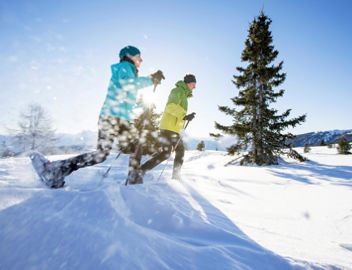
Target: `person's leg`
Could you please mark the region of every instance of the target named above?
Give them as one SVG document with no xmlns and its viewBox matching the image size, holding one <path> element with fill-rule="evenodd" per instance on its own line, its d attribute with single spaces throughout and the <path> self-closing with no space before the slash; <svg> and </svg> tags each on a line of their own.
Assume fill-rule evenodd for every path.
<svg viewBox="0 0 352 270">
<path fill-rule="evenodd" d="M 153 156 L 140 167 L 144 174 L 147 171 L 152 169 L 170 157 L 173 145 L 173 141 L 175 141 L 176 140 L 175 135 L 176 133 L 170 131 L 164 130 L 163 129 L 160 133 L 160 141 L 161 147 L 160 147 L 158 152 L 152 155 Z"/>
<path fill-rule="evenodd" d="M 182 139 L 180 139 L 177 145 L 175 150 L 176 152 L 173 168 L 173 172 L 172 179 L 180 180 L 180 174 L 181 168 L 183 164 L 185 149 Z"/>
<path fill-rule="evenodd" d="M 143 153 L 143 137 L 142 139 L 143 134 L 142 134 L 138 131 L 134 125 L 131 125 L 128 131 L 129 133 L 129 146 L 128 148 L 130 153 L 129 162 L 127 181 L 130 184 L 138 184 L 143 183 L 143 177 L 141 174 L 140 168 L 140 164 Z"/>
<path fill-rule="evenodd" d="M 110 117 L 103 117 L 99 119 L 99 128 L 98 135 L 97 150 L 92 152 L 86 153 L 64 160 L 54 161 L 49 164 L 54 175 L 53 178 L 62 178 L 81 168 L 94 165 L 105 161 L 110 152 L 112 148 L 113 142 L 117 134 L 117 130 L 119 126 L 119 119 Z"/>
<path fill-rule="evenodd" d="M 141 151 L 141 147 L 137 147 L 135 152 L 131 153 L 129 161 L 128 174 L 127 179 L 126 181 L 130 184 L 142 184 L 143 182 L 143 173 L 139 168 L 140 162 L 142 155 Z"/>
</svg>

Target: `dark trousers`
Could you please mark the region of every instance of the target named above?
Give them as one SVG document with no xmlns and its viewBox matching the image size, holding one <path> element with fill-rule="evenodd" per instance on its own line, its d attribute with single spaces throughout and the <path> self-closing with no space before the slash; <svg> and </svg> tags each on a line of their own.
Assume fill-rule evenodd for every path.
<svg viewBox="0 0 352 270">
<path fill-rule="evenodd" d="M 138 133 L 134 126 L 127 121 L 122 119 L 117 118 L 108 116 L 104 116 L 99 119 L 99 125 L 97 148 L 95 151 L 87 153 L 82 154 L 65 160 L 55 161 L 52 163 L 57 163 L 60 169 L 58 172 L 58 177 L 60 176 L 64 177 L 70 174 L 74 171 L 84 167 L 91 166 L 105 161 L 107 157 L 110 153 L 115 139 L 118 139 L 120 149 L 129 148 L 134 151 L 132 143 L 137 141 Z"/>
<path fill-rule="evenodd" d="M 178 173 L 183 163 L 184 156 L 185 150 L 183 142 L 179 134 L 168 130 L 160 130 L 160 139 L 161 147 L 157 153 L 153 154 L 151 158 L 141 165 L 140 169 L 144 172 L 152 169 L 162 162 L 168 159 L 170 156 L 173 148 L 175 148 L 176 155 L 175 157 L 173 169 L 174 173 Z"/>
</svg>

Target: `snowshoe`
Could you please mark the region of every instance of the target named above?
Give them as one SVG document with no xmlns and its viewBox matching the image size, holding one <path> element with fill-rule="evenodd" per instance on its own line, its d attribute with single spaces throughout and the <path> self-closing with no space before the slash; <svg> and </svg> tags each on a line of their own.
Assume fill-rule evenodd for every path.
<svg viewBox="0 0 352 270">
<path fill-rule="evenodd" d="M 49 160 L 45 158 L 45 156 L 38 152 L 32 152 L 30 155 L 31 162 L 34 169 L 42 182 L 50 188 L 59 188 L 63 187 L 65 183 L 64 178 L 65 177 L 55 177 L 55 173 L 53 173 L 59 169 L 60 168 L 54 168 Z"/>
</svg>

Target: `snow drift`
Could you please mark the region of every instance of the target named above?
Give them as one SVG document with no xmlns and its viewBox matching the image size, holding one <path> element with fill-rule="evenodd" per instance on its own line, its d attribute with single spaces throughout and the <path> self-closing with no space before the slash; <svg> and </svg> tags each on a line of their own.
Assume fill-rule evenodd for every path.
<svg viewBox="0 0 352 270">
<path fill-rule="evenodd" d="M 222 166 L 232 158 L 221 152 L 205 152 L 187 151 L 182 182 L 170 180 L 172 161 L 168 164 L 163 176 L 157 181 L 164 164 L 146 174 L 144 185 L 124 186 L 128 156 L 124 156 L 115 163 L 109 177 L 101 181 L 103 173 L 113 160 L 113 155 L 101 165 L 83 169 L 67 177 L 67 187 L 57 190 L 49 190 L 40 183 L 31 168 L 29 158 L 0 159 L 0 269 L 7 269 L 284 269 L 352 269 L 352 235 L 350 231 L 352 223 L 352 163 L 351 156 L 340 156 L 332 153 L 337 149 L 315 148 L 309 156 L 312 162 L 302 164 L 291 161 L 280 166 L 262 167 Z"/>
</svg>

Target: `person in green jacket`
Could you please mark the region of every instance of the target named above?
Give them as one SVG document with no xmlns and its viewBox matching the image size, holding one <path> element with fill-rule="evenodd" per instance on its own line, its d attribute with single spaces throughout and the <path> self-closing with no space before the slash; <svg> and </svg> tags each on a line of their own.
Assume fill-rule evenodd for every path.
<svg viewBox="0 0 352 270">
<path fill-rule="evenodd" d="M 160 141 L 161 145 L 160 150 L 156 153 L 136 170 L 130 174 L 128 179 L 130 184 L 142 183 L 144 174 L 155 167 L 162 162 L 170 157 L 173 148 L 175 148 L 176 155 L 174 161 L 172 179 L 180 180 L 180 172 L 183 162 L 185 148 L 180 134 L 184 127 L 187 121 L 191 121 L 195 116 L 195 112 L 187 115 L 188 103 L 188 98 L 192 97 L 192 92 L 196 87 L 196 80 L 195 76 L 191 74 L 187 74 L 182 82 L 181 80 L 176 83 L 176 88 L 172 89 L 169 95 L 167 103 L 160 122 Z"/>
</svg>

